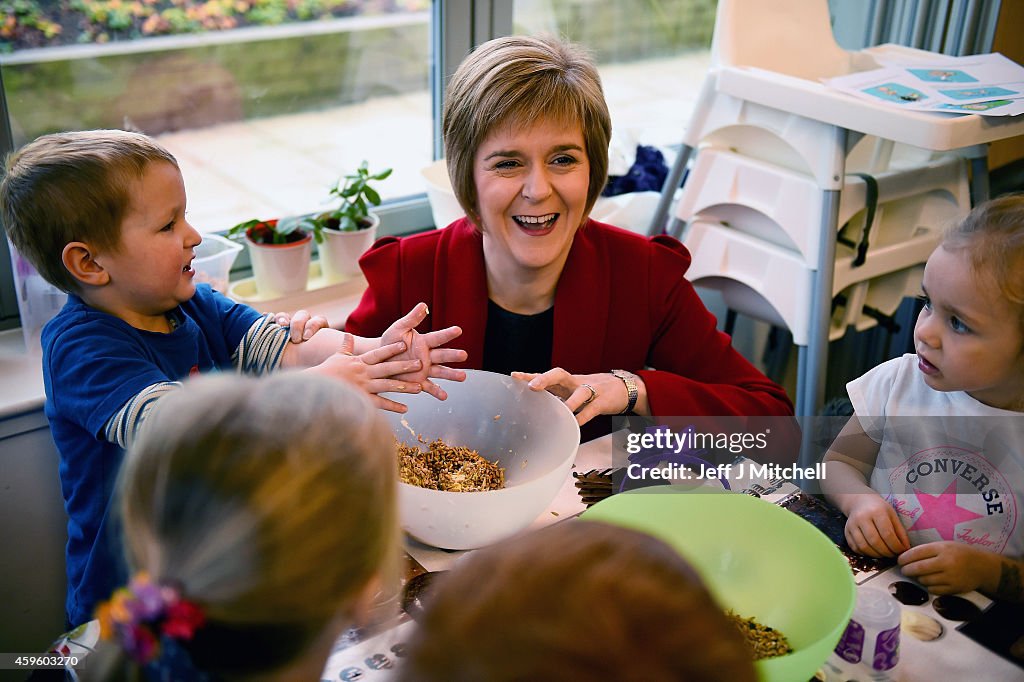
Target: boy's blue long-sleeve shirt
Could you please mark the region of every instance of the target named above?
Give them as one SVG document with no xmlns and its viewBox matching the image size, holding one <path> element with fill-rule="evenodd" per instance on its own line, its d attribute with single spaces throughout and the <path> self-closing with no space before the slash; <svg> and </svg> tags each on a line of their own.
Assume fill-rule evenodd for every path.
<svg viewBox="0 0 1024 682">
<path fill-rule="evenodd" d="M 59 470 L 68 524 L 68 540 L 66 554 L 68 584 L 66 606 L 70 626 L 92 619 L 96 604 L 109 597 L 113 589 L 127 580 L 119 528 L 115 527 L 113 492 L 124 451 L 104 437 L 107 422 L 136 394 L 155 383 L 182 380 L 195 373 L 232 368 L 232 356 L 248 330 L 262 316 L 256 310 L 236 303 L 200 284 L 194 297 L 176 310 L 179 326 L 168 335 L 135 329 L 120 319 L 87 306 L 78 296 L 70 295 L 67 304 L 42 330 L 43 374 L 46 397 L 45 411 L 61 459 Z"/>
</svg>

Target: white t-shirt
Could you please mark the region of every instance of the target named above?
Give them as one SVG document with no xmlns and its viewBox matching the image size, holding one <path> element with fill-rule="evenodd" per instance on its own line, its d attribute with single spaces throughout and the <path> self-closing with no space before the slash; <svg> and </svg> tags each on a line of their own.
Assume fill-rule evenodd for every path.
<svg viewBox="0 0 1024 682">
<path fill-rule="evenodd" d="M 940 392 L 928 387 L 919 368 L 917 354 L 908 354 L 882 364 L 847 385 L 849 396 L 866 434 L 881 445 L 869 484 L 896 509 L 913 545 L 943 540 L 957 540 L 1009 556 L 1024 556 L 1024 527 L 1020 519 L 1024 497 L 1024 414 L 986 406 L 962 391 Z"/>
</svg>

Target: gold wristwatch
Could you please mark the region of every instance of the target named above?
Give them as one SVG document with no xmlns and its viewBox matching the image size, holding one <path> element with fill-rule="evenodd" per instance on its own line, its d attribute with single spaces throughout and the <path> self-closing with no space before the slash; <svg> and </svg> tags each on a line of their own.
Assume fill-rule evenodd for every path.
<svg viewBox="0 0 1024 682">
<path fill-rule="evenodd" d="M 626 387 L 628 400 L 626 408 L 618 414 L 626 414 L 632 412 L 636 404 L 638 397 L 638 389 L 637 382 L 640 377 L 630 372 L 619 369 L 611 370 L 611 374 L 622 380 Z"/>
</svg>

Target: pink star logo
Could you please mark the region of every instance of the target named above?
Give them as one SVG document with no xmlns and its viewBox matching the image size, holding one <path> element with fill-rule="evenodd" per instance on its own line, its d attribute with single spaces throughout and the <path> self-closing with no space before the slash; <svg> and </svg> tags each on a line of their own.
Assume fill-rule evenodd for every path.
<svg viewBox="0 0 1024 682">
<path fill-rule="evenodd" d="M 934 528 L 944 540 L 955 540 L 954 530 L 956 525 L 983 517 L 981 515 L 962 507 L 956 505 L 956 480 L 952 480 L 946 490 L 938 495 L 932 495 L 916 489 L 913 490 L 921 506 L 921 514 L 915 522 L 908 530 L 910 531 L 930 529 Z"/>
</svg>

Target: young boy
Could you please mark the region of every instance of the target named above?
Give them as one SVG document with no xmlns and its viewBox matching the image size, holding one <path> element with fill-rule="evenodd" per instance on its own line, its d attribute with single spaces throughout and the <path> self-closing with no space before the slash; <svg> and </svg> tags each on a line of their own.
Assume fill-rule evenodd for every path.
<svg viewBox="0 0 1024 682">
<path fill-rule="evenodd" d="M 417 392 L 423 389 L 442 399 L 446 396 L 430 378 L 461 379 L 464 374 L 436 364 L 464 359 L 462 350 L 436 348 L 459 335 L 458 327 L 420 336 L 413 329 L 427 314 L 423 304 L 390 327 L 380 339 L 364 339 L 326 328 L 298 343 L 288 343 L 290 330 L 244 305 L 237 304 L 204 285 L 195 286 L 190 265 L 202 236 L 187 222 L 184 184 L 174 156 L 145 135 L 115 130 L 62 133 L 43 136 L 11 156 L 0 189 L 0 212 L 11 241 L 48 281 L 70 294 L 67 305 L 44 329 L 42 340 L 46 414 L 61 458 L 60 473 L 68 521 L 66 610 L 70 627 L 91 619 L 94 606 L 125 578 L 122 555 L 110 511 L 111 495 L 123 455 L 153 403 L 193 373 L 227 369 L 256 375 L 292 366 L 350 381 L 370 393 L 378 406 L 401 411 L 405 408 L 376 394 L 384 391 Z"/>
</svg>

